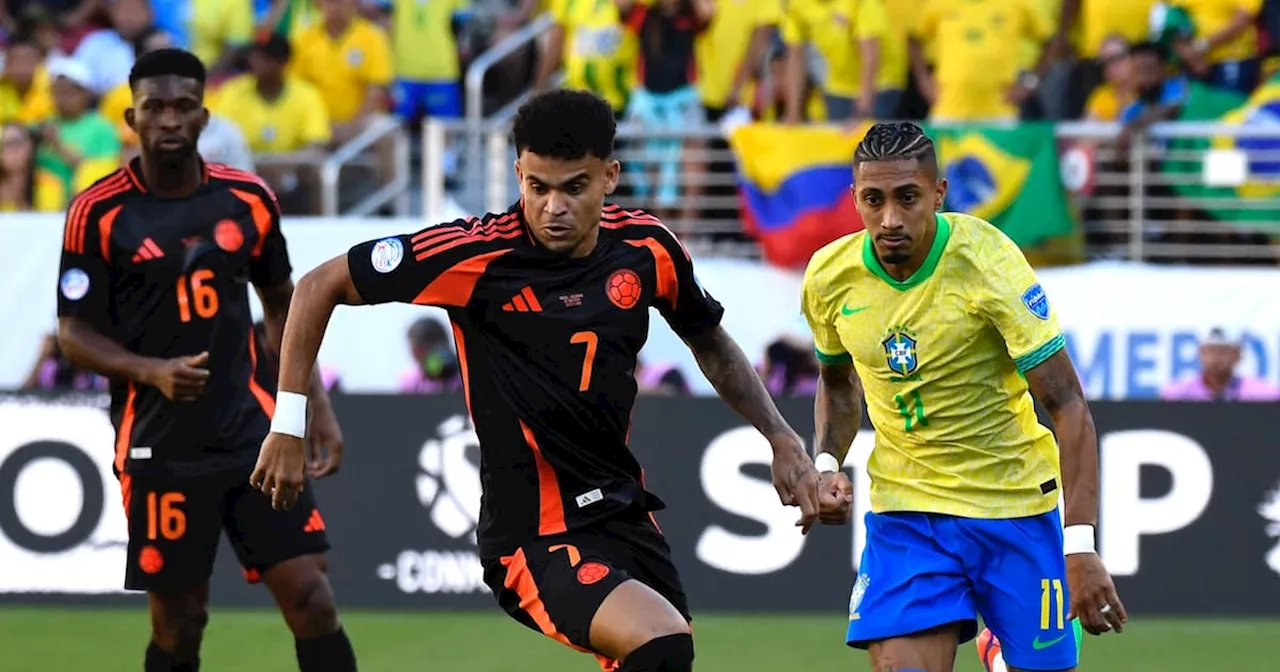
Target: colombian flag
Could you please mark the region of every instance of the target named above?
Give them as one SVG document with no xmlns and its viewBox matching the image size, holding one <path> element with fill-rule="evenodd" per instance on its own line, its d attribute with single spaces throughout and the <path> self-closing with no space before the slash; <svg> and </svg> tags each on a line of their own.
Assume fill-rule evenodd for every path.
<svg viewBox="0 0 1280 672">
<path fill-rule="evenodd" d="M 802 268 L 816 250 L 839 237 L 863 229 L 851 194 L 853 152 L 870 125 L 869 121 L 852 134 L 833 127 L 797 127 L 767 124 L 749 124 L 736 128 L 730 136 L 730 143 L 737 157 L 740 189 L 744 207 L 744 229 L 760 241 L 766 260 L 777 266 Z"/>
</svg>

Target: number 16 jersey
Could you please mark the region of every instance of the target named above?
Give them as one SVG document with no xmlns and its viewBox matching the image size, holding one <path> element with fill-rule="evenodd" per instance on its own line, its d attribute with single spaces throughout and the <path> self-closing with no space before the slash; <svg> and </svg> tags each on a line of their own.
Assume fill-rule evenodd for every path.
<svg viewBox="0 0 1280 672">
<path fill-rule="evenodd" d="M 648 336 L 650 307 L 656 307 L 679 336 L 692 338 L 717 326 L 724 310 L 698 285 L 690 259 L 677 239 L 651 214 L 605 205 L 596 248 L 585 258 L 573 259 L 549 253 L 535 242 L 516 205 L 507 212 L 430 227 L 419 232 L 362 243 L 348 251 L 348 265 L 356 289 L 367 304 L 398 302 L 445 307 L 452 323 L 467 402 L 481 447 L 482 505 L 477 535 L 482 558 L 504 556 L 535 537 L 562 533 L 631 510 L 658 510 L 663 504 L 645 490 L 643 472 L 627 445 L 631 414 L 637 390 L 635 375 L 637 357 Z"/>
<path fill-rule="evenodd" d="M 218 164 L 205 164 L 200 186 L 187 198 L 171 199 L 151 195 L 142 179 L 138 158 L 78 195 L 67 210 L 58 289 L 58 316 L 85 319 L 99 332 L 140 356 L 161 359 L 191 356 L 207 351 L 209 376 L 203 394 L 193 402 L 170 402 L 158 389 L 132 381 L 111 381 L 111 416 L 117 431 L 115 466 L 116 472 L 187 474 L 210 473 L 254 463 L 274 405 L 274 385 L 256 373 L 260 345 L 254 342 L 247 286 L 270 287 L 289 280 L 291 271 L 274 194 L 256 175 Z"/>
</svg>

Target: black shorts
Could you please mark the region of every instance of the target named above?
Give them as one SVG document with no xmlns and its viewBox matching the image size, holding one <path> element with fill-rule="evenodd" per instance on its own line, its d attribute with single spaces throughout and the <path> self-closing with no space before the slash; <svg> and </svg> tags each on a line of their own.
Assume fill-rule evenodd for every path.
<svg viewBox="0 0 1280 672">
<path fill-rule="evenodd" d="M 665 597 L 688 621 L 692 621 L 680 578 L 671 558 L 670 549 L 655 523 L 646 513 L 632 517 L 606 521 L 561 534 L 541 537 L 522 546 L 510 555 L 483 560 L 485 581 L 504 610 L 522 624 L 581 651 L 591 652 L 589 632 L 595 613 L 612 590 L 629 579 L 637 579 Z M 613 662 L 597 655 L 604 669 L 610 669 Z"/>
<path fill-rule="evenodd" d="M 148 475 L 121 475 L 121 482 L 129 531 L 125 589 L 154 591 L 181 590 L 205 584 L 211 574 L 221 533 L 224 529 L 249 582 L 258 582 L 263 571 L 290 558 L 328 551 L 329 544 L 309 481 L 292 510 L 273 511 L 270 497 L 248 485 L 252 465 L 238 469 L 196 476 Z"/>
</svg>

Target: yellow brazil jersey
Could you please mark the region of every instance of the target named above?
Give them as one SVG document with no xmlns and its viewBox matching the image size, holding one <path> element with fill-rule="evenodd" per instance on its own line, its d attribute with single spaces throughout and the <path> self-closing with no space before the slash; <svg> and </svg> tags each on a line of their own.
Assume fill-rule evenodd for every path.
<svg viewBox="0 0 1280 672">
<path fill-rule="evenodd" d="M 1122 98 L 1115 88 L 1110 83 L 1103 83 L 1093 90 L 1087 100 L 1085 108 L 1085 114 L 1088 119 L 1100 121 L 1118 121 L 1122 110 L 1130 101 L 1126 98 Z"/>
<path fill-rule="evenodd" d="M 891 37 L 886 13 L 882 0 L 790 0 L 783 23 L 782 36 L 785 43 L 791 46 L 809 44 L 822 56 L 826 70 L 822 79 L 825 92 L 834 96 L 855 97 L 861 90 L 861 40 L 878 39 L 883 46 Z M 883 61 L 877 77 L 877 86 L 884 87 L 892 82 L 887 80 Z M 901 88 L 901 77 L 893 88 Z"/>
<path fill-rule="evenodd" d="M 881 44 L 881 87 L 887 90 L 897 90 L 905 88 L 910 72 L 910 54 L 908 46 L 908 39 L 911 35 L 920 15 L 919 2 L 915 0 L 883 0 L 890 36 Z"/>
<path fill-rule="evenodd" d="M 218 61 L 227 47 L 251 43 L 254 36 L 254 13 L 252 0 L 192 0 L 190 26 L 191 51 L 210 67 Z"/>
<path fill-rule="evenodd" d="M 721 9 L 715 13 L 709 26 L 695 40 L 695 60 L 697 64 L 697 84 L 705 105 L 714 108 L 723 108 L 731 91 L 739 67 L 751 67 L 745 61 L 755 31 L 760 28 L 779 25 L 783 15 L 781 0 L 722 0 Z M 743 97 L 742 102 L 749 100 L 742 91 Z"/>
<path fill-rule="evenodd" d="M 634 35 L 624 29 L 618 9 L 612 0 L 552 0 L 550 12 L 557 25 L 564 30 L 563 59 L 566 87 L 591 91 L 607 100 L 618 111 L 625 109 L 629 92 L 637 84 L 638 45 Z"/>
<path fill-rule="evenodd" d="M 1185 9 L 1196 29 L 1196 37 L 1202 39 L 1214 35 L 1228 26 L 1239 12 L 1243 12 L 1254 18 L 1259 14 L 1263 0 L 1172 0 L 1171 5 Z M 1239 36 L 1209 52 L 1206 59 L 1210 63 L 1219 63 L 1244 60 L 1256 56 L 1258 52 L 1256 28 L 1251 23 Z"/>
<path fill-rule="evenodd" d="M 356 17 L 344 33 L 336 38 L 330 35 L 322 22 L 316 22 L 301 31 L 296 38 L 289 66 L 290 72 L 315 86 L 322 95 L 333 123 L 345 123 L 354 119 L 365 103 L 368 87 L 387 87 L 392 81 L 391 49 L 385 30 L 367 20 Z"/>
<path fill-rule="evenodd" d="M 1037 515 L 1056 508 L 1060 489 L 1043 492 L 1040 486 L 1059 478 L 1058 448 L 1051 432 L 1038 422 L 1026 380 L 1022 375 L 1066 346 L 1056 318 L 1028 262 L 1014 243 L 991 224 L 967 215 L 947 213 L 937 216 L 937 234 L 925 263 L 909 280 L 898 282 L 883 270 L 865 231 L 847 235 L 816 252 L 803 277 L 803 310 L 813 332 L 818 358 L 831 364 L 851 360 L 861 380 L 876 437 L 868 465 L 873 511 L 919 511 L 977 518 L 1006 518 Z"/>
<path fill-rule="evenodd" d="M 287 78 L 281 95 L 276 101 L 265 101 L 257 91 L 255 77 L 245 74 L 232 79 L 222 85 L 211 108 L 214 113 L 234 121 L 240 129 L 253 152 L 278 153 L 297 151 L 311 145 L 328 143 L 331 138 L 331 129 L 325 106 L 319 93 L 308 83 L 291 77 Z"/>
<path fill-rule="evenodd" d="M 126 145 L 137 145 L 137 136 L 128 126 L 124 118 L 124 111 L 133 105 L 132 91 L 127 81 L 123 82 L 102 96 L 99 105 L 99 112 L 107 120 L 116 126 L 121 138 L 121 142 Z"/>
<path fill-rule="evenodd" d="M 939 96 L 930 113 L 935 120 L 972 121 L 1016 118 L 1017 109 L 1004 100 L 1005 93 L 1014 82 L 1023 65 L 1020 58 L 1010 58 L 1010 46 L 1022 44 L 1024 40 L 1043 42 L 1050 38 L 1050 27 L 1044 14 L 1029 0 L 928 0 L 915 34 L 923 43 L 935 45 L 935 78 Z"/>
<path fill-rule="evenodd" d="M 1033 0 L 1030 4 L 1032 9 L 1040 13 L 1050 35 L 1057 32 L 1060 21 L 1062 0 Z M 1023 38 L 1021 49 L 1021 67 L 1026 70 L 1033 70 L 1038 61 L 1046 43 L 1032 35 L 1028 35 Z"/>
<path fill-rule="evenodd" d="M 1078 22 L 1080 31 L 1080 50 L 1082 57 L 1093 58 L 1097 56 L 1104 41 L 1112 34 L 1120 35 L 1130 44 L 1138 43 L 1147 39 L 1149 34 L 1151 10 L 1158 0 L 1126 0 L 1120 3 L 1113 0 L 1080 0 L 1079 18 Z"/>
<path fill-rule="evenodd" d="M 457 81 L 459 77 L 459 65 L 458 52 L 452 28 L 454 16 L 468 8 L 470 0 L 394 0 L 392 10 L 392 44 L 394 48 L 395 75 L 399 78 L 416 82 L 436 82 Z"/>
<path fill-rule="evenodd" d="M 0 79 L 0 123 L 14 122 L 25 125 L 35 125 L 43 122 L 54 115 L 54 106 L 50 82 L 47 72 L 42 65 L 34 73 L 31 86 L 24 95 L 6 80 Z"/>
</svg>

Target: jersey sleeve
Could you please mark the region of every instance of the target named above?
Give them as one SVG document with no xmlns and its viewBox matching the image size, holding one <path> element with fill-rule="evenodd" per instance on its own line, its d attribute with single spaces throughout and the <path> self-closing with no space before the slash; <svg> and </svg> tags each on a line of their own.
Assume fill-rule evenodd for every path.
<svg viewBox="0 0 1280 672">
<path fill-rule="evenodd" d="M 109 225 L 103 228 L 100 219 L 114 217 L 114 210 L 100 213 L 91 199 L 82 196 L 73 200 L 66 216 L 58 282 L 57 317 L 79 317 L 101 324 L 109 322 L 110 315 L 111 283 L 109 235 Z"/>
<path fill-rule="evenodd" d="M 858 40 L 880 39 L 884 40 L 890 37 L 888 16 L 881 0 L 870 0 L 861 2 L 856 16 L 854 34 Z"/>
<path fill-rule="evenodd" d="M 937 0 L 927 0 L 919 20 L 912 30 L 911 36 L 923 43 L 930 43 L 936 36 L 940 21 L 940 7 Z"/>
<path fill-rule="evenodd" d="M 724 313 L 723 306 L 702 287 L 695 274 L 692 260 L 684 247 L 672 233 L 663 229 L 653 239 L 659 244 L 650 247 L 655 256 L 658 284 L 654 304 L 675 333 L 683 338 L 695 337 L 719 325 Z"/>
<path fill-rule="evenodd" d="M 797 46 L 805 43 L 808 38 L 802 13 L 803 7 L 796 1 L 788 4 L 783 17 L 780 36 L 786 46 Z"/>
<path fill-rule="evenodd" d="M 843 364 L 851 362 L 852 358 L 845 348 L 837 331 L 825 298 L 829 292 L 820 283 L 818 269 L 821 264 L 822 257 L 815 255 L 806 269 L 802 284 L 801 308 L 813 336 L 816 357 L 824 364 Z"/>
<path fill-rule="evenodd" d="M 352 247 L 347 254 L 348 268 L 355 288 L 366 304 L 403 303 L 461 308 L 472 305 L 474 290 L 490 262 L 512 250 L 501 241 L 487 241 L 482 234 L 472 233 L 489 229 L 473 227 L 473 221 L 458 220 L 451 223 L 429 227 L 413 234 L 405 234 L 367 241 Z"/>
<path fill-rule="evenodd" d="M 259 203 L 250 203 L 255 224 L 259 231 L 259 239 L 255 246 L 250 263 L 250 280 L 256 287 L 272 287 L 290 280 L 292 269 L 287 250 L 285 239 L 281 231 L 281 213 L 275 196 L 264 183 L 251 191 L 245 192 L 259 199 Z"/>
<path fill-rule="evenodd" d="M 987 252 L 982 254 L 983 264 L 974 266 L 981 269 L 985 282 L 973 284 L 981 288 L 978 300 L 979 310 L 995 327 L 1004 339 L 1008 353 L 1015 363 L 1019 371 L 1024 373 L 1036 367 L 1064 348 L 1066 344 L 1051 304 L 1034 271 L 1019 248 L 1002 233 L 992 230 L 992 238 L 998 238 Z"/>
<path fill-rule="evenodd" d="M 781 23 L 784 15 L 782 0 L 759 0 L 755 4 L 756 15 L 753 24 L 755 28 L 764 27 L 775 26 Z"/>
</svg>

